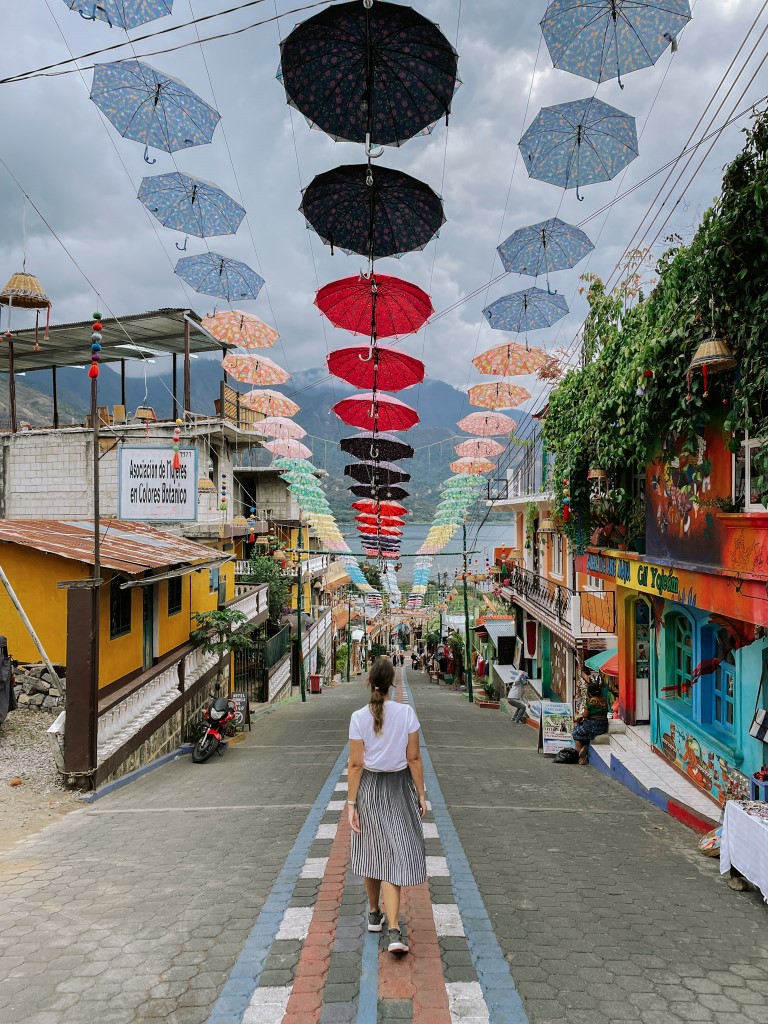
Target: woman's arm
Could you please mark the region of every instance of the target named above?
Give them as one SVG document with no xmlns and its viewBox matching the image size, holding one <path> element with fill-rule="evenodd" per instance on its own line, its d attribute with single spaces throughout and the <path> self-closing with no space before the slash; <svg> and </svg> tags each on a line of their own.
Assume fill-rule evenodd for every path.
<svg viewBox="0 0 768 1024">
<path fill-rule="evenodd" d="M 406 757 L 409 769 L 418 793 L 420 814 L 423 818 L 426 812 L 426 798 L 423 767 L 423 763 L 420 755 L 419 732 L 409 733 L 406 751 Z"/>
<path fill-rule="evenodd" d="M 349 740 L 350 753 L 348 771 L 348 790 L 347 801 L 349 822 L 353 831 L 360 833 L 359 821 L 355 804 L 364 765 L 364 745 L 362 740 Z"/>
</svg>

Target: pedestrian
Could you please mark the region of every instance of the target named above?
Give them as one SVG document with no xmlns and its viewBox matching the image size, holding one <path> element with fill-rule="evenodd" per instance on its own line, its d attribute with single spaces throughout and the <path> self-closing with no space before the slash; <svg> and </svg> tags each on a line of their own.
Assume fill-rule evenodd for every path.
<svg viewBox="0 0 768 1024">
<path fill-rule="evenodd" d="M 401 650 L 399 661 L 401 667 L 404 665 L 405 661 L 405 657 L 403 652 Z"/>
<path fill-rule="evenodd" d="M 599 680 L 590 680 L 587 687 L 587 695 L 581 715 L 576 720 L 572 734 L 575 747 L 579 754 L 579 764 L 589 764 L 589 744 L 597 736 L 602 735 L 608 732 L 608 702 L 602 694 L 602 689 Z"/>
<path fill-rule="evenodd" d="M 399 656 L 397 652 L 395 651 L 392 655 L 392 660 L 393 666 L 397 667 L 399 660 Z"/>
<path fill-rule="evenodd" d="M 369 674 L 370 698 L 368 705 L 352 714 L 349 733 L 350 749 L 348 776 L 348 814 L 351 831 L 351 871 L 364 879 L 369 904 L 368 931 L 381 932 L 385 915 L 388 931 L 388 952 L 407 953 L 409 948 L 401 933 L 399 919 L 401 887 L 420 885 L 426 880 L 425 847 L 421 820 L 426 812 L 426 797 L 419 743 L 419 722 L 411 705 L 390 700 L 395 672 L 387 659 L 376 659 Z M 380 897 L 384 904 L 384 914 L 380 908 Z"/>
<path fill-rule="evenodd" d="M 412 671 L 416 671 L 418 663 L 418 656 L 416 652 L 412 650 L 411 657 Z"/>
<path fill-rule="evenodd" d="M 521 724 L 525 722 L 527 715 L 527 704 L 523 698 L 524 688 L 528 680 L 527 675 L 521 670 L 513 670 L 510 688 L 507 695 L 507 702 L 516 709 L 516 713 L 512 719 L 514 723 Z"/>
<path fill-rule="evenodd" d="M 0 726 L 7 717 L 8 713 L 17 709 L 17 704 L 14 691 L 15 679 L 13 664 L 8 652 L 6 636 L 0 636 Z"/>
</svg>

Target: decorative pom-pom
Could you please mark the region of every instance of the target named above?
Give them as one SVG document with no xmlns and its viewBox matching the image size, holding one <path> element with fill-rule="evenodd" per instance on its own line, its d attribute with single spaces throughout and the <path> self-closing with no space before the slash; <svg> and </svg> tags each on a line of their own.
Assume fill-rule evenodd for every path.
<svg viewBox="0 0 768 1024">
<path fill-rule="evenodd" d="M 98 378 L 99 374 L 99 368 L 98 364 L 94 362 L 89 368 L 88 374 L 89 378 L 93 379 Z"/>
<path fill-rule="evenodd" d="M 92 326 L 92 330 L 96 332 L 101 332 L 103 329 L 103 325 L 97 320 Z"/>
</svg>

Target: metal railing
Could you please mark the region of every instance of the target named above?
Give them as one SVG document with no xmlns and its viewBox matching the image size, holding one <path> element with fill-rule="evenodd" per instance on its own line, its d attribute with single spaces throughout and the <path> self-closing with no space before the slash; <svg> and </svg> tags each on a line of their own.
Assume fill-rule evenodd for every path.
<svg viewBox="0 0 768 1024">
<path fill-rule="evenodd" d="M 510 588 L 535 608 L 549 615 L 563 625 L 571 626 L 571 599 L 575 592 L 519 566 L 514 566 L 509 573 Z"/>
<path fill-rule="evenodd" d="M 276 634 L 264 643 L 263 648 L 264 667 L 268 669 L 273 667 L 289 652 L 291 641 L 289 627 L 286 625 Z"/>
</svg>

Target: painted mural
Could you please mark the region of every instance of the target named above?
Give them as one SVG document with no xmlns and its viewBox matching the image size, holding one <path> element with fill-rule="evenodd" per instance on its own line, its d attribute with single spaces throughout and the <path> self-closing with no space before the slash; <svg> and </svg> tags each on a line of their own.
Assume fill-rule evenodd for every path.
<svg viewBox="0 0 768 1024">
<path fill-rule="evenodd" d="M 722 805 L 729 799 L 749 799 L 749 778 L 727 761 L 718 750 L 707 746 L 700 734 L 695 735 L 668 715 L 660 703 L 658 709 L 661 734 L 660 751 L 668 761 L 682 771 L 696 785 Z"/>
</svg>

